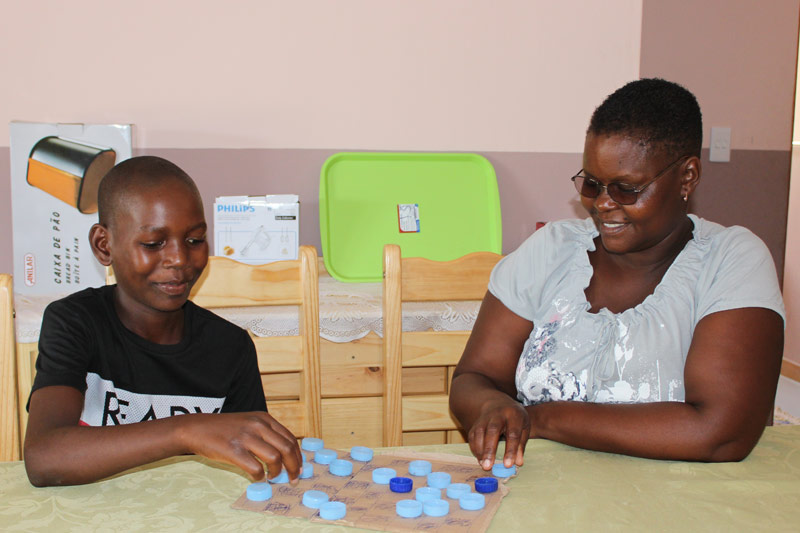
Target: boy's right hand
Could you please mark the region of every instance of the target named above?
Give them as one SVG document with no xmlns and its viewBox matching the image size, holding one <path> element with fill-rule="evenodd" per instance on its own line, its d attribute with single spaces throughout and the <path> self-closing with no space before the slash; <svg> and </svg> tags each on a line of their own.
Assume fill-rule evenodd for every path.
<svg viewBox="0 0 800 533">
<path fill-rule="evenodd" d="M 188 454 L 192 453 L 240 467 L 255 480 L 261 480 L 265 477 L 264 463 L 270 478 L 277 476 L 285 467 L 291 482 L 297 482 L 302 466 L 302 456 L 296 437 L 286 428 L 266 412 L 246 412 L 244 413 L 202 414 L 181 415 L 173 418 L 176 422 L 176 435 Z"/>
<path fill-rule="evenodd" d="M 290 431 L 265 412 L 213 414 L 188 414 L 123 425 L 92 427 L 79 424 L 84 401 L 82 392 L 69 386 L 48 386 L 34 391 L 31 396 L 25 444 L 25 467 L 31 483 L 37 486 L 69 485 L 92 482 L 128 469 L 172 456 L 192 453 L 240 467 L 256 480 L 264 477 L 264 462 L 271 477 L 277 476 L 284 467 L 291 480 L 298 479 L 302 464 L 302 456 L 296 439 Z"/>
</svg>

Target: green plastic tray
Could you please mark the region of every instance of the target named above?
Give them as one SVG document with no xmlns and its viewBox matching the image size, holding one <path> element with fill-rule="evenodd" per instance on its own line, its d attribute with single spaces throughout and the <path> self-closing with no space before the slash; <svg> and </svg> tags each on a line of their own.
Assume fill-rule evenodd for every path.
<svg viewBox="0 0 800 533">
<path fill-rule="evenodd" d="M 502 229 L 500 203 L 495 172 L 488 160 L 476 154 L 446 153 L 379 153 L 343 152 L 331 156 L 322 166 L 320 185 L 320 225 L 323 260 L 328 271 L 337 280 L 349 282 L 376 282 L 382 280 L 382 258 L 384 244 L 400 244 L 403 257 L 421 257 L 443 261 L 455 259 L 468 253 L 479 251 L 502 253 Z M 413 224 L 405 227 L 412 232 L 400 232 L 399 211 L 407 212 L 414 204 L 418 206 L 419 231 L 413 231 Z M 414 218 L 403 217 L 406 224 Z"/>
</svg>

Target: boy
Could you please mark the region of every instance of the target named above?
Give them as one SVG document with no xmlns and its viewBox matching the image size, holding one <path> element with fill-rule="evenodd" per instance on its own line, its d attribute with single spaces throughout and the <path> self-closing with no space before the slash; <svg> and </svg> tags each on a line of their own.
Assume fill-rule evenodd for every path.
<svg viewBox="0 0 800 533">
<path fill-rule="evenodd" d="M 139 465 L 175 455 L 193 453 L 241 467 L 256 480 L 264 475 L 262 460 L 273 477 L 284 467 L 293 481 L 297 479 L 302 461 L 296 438 L 267 413 L 253 344 L 246 332 L 187 300 L 191 289 L 207 264 L 206 224 L 200 195 L 192 179 L 176 165 L 155 156 L 132 157 L 116 166 L 102 180 L 98 195 L 99 223 L 92 226 L 88 240 L 99 263 L 113 267 L 118 284 L 79 292 L 49 305 L 43 317 L 35 379 L 29 403 L 29 418 L 24 450 L 27 475 L 34 486 L 88 483 Z"/>
</svg>

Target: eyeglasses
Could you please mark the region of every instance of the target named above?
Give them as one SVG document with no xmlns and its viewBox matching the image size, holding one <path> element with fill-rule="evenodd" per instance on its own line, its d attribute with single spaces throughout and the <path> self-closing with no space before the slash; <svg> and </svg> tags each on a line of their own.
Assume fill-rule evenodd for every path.
<svg viewBox="0 0 800 533">
<path fill-rule="evenodd" d="M 641 186 L 637 187 L 627 184 L 614 182 L 607 185 L 604 185 L 595 179 L 583 175 L 584 169 L 570 179 L 574 184 L 576 189 L 582 196 L 593 199 L 599 197 L 604 190 L 614 202 L 623 205 L 630 205 L 636 203 L 639 194 L 649 186 L 665 174 L 675 165 L 690 156 L 683 156 L 671 163 L 645 184 Z"/>
</svg>

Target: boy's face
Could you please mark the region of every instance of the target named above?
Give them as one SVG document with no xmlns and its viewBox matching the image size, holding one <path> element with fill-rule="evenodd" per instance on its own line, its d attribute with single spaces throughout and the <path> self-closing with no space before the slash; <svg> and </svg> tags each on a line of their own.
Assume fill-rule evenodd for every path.
<svg viewBox="0 0 800 533">
<path fill-rule="evenodd" d="M 176 311 L 186 302 L 192 287 L 206 266 L 208 259 L 207 229 L 202 205 L 196 195 L 184 184 L 176 180 L 170 180 L 162 185 L 132 192 L 126 196 L 125 206 L 116 215 L 108 231 L 108 248 L 117 283 L 118 303 L 134 313 L 136 308 L 166 312 Z"/>
</svg>

